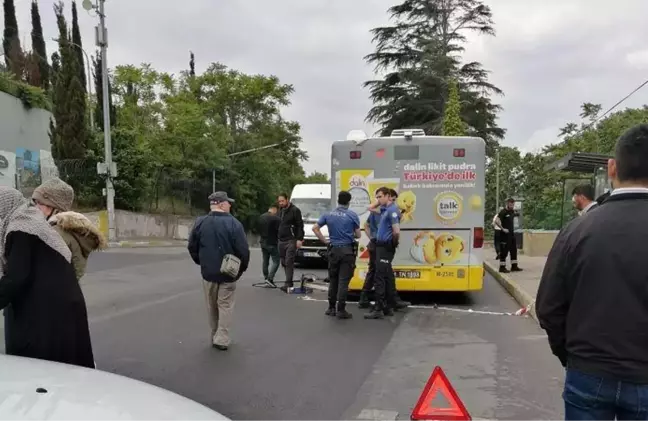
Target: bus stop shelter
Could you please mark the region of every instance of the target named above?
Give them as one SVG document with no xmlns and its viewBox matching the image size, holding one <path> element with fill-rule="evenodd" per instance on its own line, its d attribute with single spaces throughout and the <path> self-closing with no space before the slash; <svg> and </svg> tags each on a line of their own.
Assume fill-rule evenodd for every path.
<svg viewBox="0 0 648 421">
<path fill-rule="evenodd" d="M 562 188 L 563 198 L 561 212 L 561 219 L 560 226 L 563 227 L 565 216 L 565 205 L 571 201 L 571 191 L 577 184 L 581 183 L 585 180 L 589 180 L 594 186 L 595 194 L 595 198 L 600 196 L 611 188 L 610 182 L 607 175 L 607 163 L 611 156 L 600 154 L 573 152 L 545 167 L 545 171 L 560 171 L 576 175 L 577 176 L 563 178 Z"/>
</svg>

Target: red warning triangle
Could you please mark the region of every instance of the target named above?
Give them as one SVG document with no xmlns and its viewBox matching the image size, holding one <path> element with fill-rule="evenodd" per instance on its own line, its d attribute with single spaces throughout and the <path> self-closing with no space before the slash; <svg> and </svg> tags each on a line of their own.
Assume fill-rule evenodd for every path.
<svg viewBox="0 0 648 421">
<path fill-rule="evenodd" d="M 411 420 L 450 420 L 459 421 L 472 419 L 450 382 L 441 368 L 436 365 L 411 415 Z M 445 400 L 447 403 L 441 404 L 437 402 Z"/>
</svg>

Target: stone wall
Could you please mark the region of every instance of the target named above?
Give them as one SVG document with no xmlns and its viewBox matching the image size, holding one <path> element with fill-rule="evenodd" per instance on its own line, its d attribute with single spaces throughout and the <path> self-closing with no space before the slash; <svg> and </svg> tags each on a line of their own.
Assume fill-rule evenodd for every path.
<svg viewBox="0 0 648 421">
<path fill-rule="evenodd" d="M 119 240 L 138 239 L 156 239 L 179 240 L 187 240 L 196 218 L 186 217 L 171 215 L 160 215 L 139 213 L 117 210 L 115 215 L 116 235 Z M 101 211 L 84 214 L 95 223 L 106 236 L 108 235 L 108 220 L 106 211 Z M 258 246 L 259 242 L 256 235 L 249 233 L 247 234 L 249 246 Z"/>
<path fill-rule="evenodd" d="M 27 195 L 44 180 L 56 175 L 56 168 L 52 159 L 49 135 L 49 126 L 52 115 L 48 110 L 34 108 L 26 109 L 20 99 L 0 91 L 0 153 L 0 185 L 18 188 Z"/>
<path fill-rule="evenodd" d="M 558 230 L 525 230 L 523 233 L 523 253 L 527 256 L 535 257 L 540 256 L 547 256 L 559 232 Z"/>
</svg>

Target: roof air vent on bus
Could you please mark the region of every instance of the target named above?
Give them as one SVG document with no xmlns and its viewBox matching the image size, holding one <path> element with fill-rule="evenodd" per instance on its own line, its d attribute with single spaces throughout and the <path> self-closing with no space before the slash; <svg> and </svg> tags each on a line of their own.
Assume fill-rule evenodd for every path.
<svg viewBox="0 0 648 421">
<path fill-rule="evenodd" d="M 391 134 L 391 137 L 404 137 L 409 140 L 410 139 L 414 136 L 425 136 L 425 134 L 424 130 L 420 129 L 396 129 L 398 130 L 393 130 Z"/>
<path fill-rule="evenodd" d="M 368 138 L 366 133 L 362 130 L 351 130 L 347 135 L 346 140 L 349 141 L 353 141 L 359 144 L 365 142 Z"/>
</svg>

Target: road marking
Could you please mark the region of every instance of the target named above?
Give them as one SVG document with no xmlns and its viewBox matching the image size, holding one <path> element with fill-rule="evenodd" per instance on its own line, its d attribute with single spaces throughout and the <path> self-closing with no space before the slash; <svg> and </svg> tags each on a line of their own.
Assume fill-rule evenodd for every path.
<svg viewBox="0 0 648 421">
<path fill-rule="evenodd" d="M 489 315 L 508 316 L 520 316 L 529 317 L 525 314 L 516 314 L 516 312 L 501 312 L 481 310 L 477 310 L 453 307 L 440 306 L 436 305 L 411 305 L 407 308 L 420 309 L 429 309 L 438 310 L 449 311 L 473 314 Z M 309 296 L 301 296 L 298 298 L 305 301 L 324 302 L 328 302 L 328 300 L 322 299 L 313 298 Z M 358 303 L 353 302 L 354 305 Z"/>
<path fill-rule="evenodd" d="M 379 410 L 371 409 L 363 409 L 360 413 L 357 418 L 359 420 L 366 420 L 385 421 L 396 420 L 398 416 L 398 412 L 392 411 Z"/>
<path fill-rule="evenodd" d="M 143 303 L 108 314 L 102 316 L 94 317 L 89 320 L 90 323 L 101 323 L 110 320 L 114 318 L 119 317 L 133 313 L 147 308 L 153 306 L 166 303 L 180 297 L 191 294 L 195 294 L 196 290 L 187 290 L 174 295 L 157 300 Z"/>
</svg>

